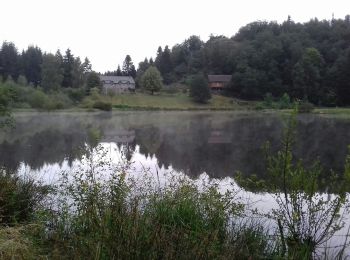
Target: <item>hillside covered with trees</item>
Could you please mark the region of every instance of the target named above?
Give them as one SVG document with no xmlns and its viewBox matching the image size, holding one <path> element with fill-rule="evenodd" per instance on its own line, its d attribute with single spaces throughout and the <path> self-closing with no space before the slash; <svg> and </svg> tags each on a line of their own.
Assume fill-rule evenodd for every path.
<svg viewBox="0 0 350 260">
<path fill-rule="evenodd" d="M 262 21 L 253 22 L 243 27 L 231 38 L 211 35 L 208 41 L 204 42 L 197 36 L 192 36 L 182 42 L 171 47 L 167 46 L 158 48 L 155 58 L 147 58 L 139 63 L 137 71 L 130 56 L 126 55 L 122 68 L 118 65 L 118 70 L 105 72 L 106 75 L 126 75 L 135 77 L 138 88 L 142 86 L 142 77 L 145 71 L 152 65 L 158 69 L 162 77 L 164 85 L 179 83 L 189 85 L 190 80 L 197 74 L 225 74 L 232 75 L 232 81 L 226 94 L 243 99 L 256 100 L 263 99 L 267 94 L 279 99 L 285 92 L 293 99 L 307 100 L 317 105 L 326 106 L 346 106 L 350 104 L 350 15 L 343 19 L 321 20 L 313 19 L 306 23 L 296 23 L 290 17 L 282 23 Z M 46 93 L 52 93 L 65 92 L 75 102 L 80 102 L 84 96 L 90 94 L 90 89 L 99 85 L 98 73 L 92 70 L 92 65 L 87 57 L 82 61 L 79 57 L 75 57 L 69 49 L 63 54 L 58 50 L 55 54 L 43 52 L 39 47 L 31 46 L 21 52 L 16 47 L 14 43 L 4 41 L 0 50 L 0 81 L 11 82 L 24 86 L 28 86 Z"/>
<path fill-rule="evenodd" d="M 185 82 L 191 75 L 199 73 L 210 74 L 228 74 L 233 75 L 229 94 L 238 97 L 246 99 L 262 99 L 268 92 L 274 96 L 279 97 L 286 93 L 293 99 L 307 99 L 315 104 L 327 106 L 340 105 L 350 105 L 350 15 L 344 19 L 322 20 L 313 19 L 303 24 L 294 22 L 290 17 L 281 24 L 275 22 L 257 21 L 244 26 L 231 38 L 223 36 L 211 36 L 207 42 L 203 42 L 198 36 L 192 36 L 181 43 L 169 48 L 169 46 L 159 47 L 154 63 L 161 73 L 165 84 L 181 81 Z M 140 75 L 154 60 L 146 60 L 140 63 L 137 74 Z"/>
</svg>

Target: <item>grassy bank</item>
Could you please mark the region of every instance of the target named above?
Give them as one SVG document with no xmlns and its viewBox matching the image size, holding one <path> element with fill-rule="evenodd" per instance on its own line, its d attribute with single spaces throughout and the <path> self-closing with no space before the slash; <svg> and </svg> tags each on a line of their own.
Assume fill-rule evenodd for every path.
<svg viewBox="0 0 350 260">
<path fill-rule="evenodd" d="M 165 93 L 161 93 L 154 95 L 152 95 L 145 93 L 138 92 L 134 94 L 127 94 L 112 96 L 101 96 L 101 99 L 106 102 L 110 102 L 114 109 L 137 110 L 234 110 L 251 109 L 254 107 L 253 102 L 242 101 L 235 99 L 219 95 L 213 95 L 211 100 L 206 104 L 201 104 L 193 102 L 187 94 L 182 93 L 170 94 Z"/>
</svg>

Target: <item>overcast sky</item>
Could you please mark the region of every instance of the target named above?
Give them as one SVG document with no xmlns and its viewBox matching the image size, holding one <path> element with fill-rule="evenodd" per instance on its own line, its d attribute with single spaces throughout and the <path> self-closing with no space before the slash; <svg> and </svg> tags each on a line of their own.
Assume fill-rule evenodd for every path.
<svg viewBox="0 0 350 260">
<path fill-rule="evenodd" d="M 336 18 L 343 18 L 350 13 L 350 0 L 264 0 L 243 0 L 239 1 L 229 0 L 202 1 L 198 0 L 84 0 L 1 0 L 0 8 L 0 41 L 13 41 L 20 51 L 30 45 L 37 45 L 44 51 L 55 53 L 58 48 L 63 52 L 69 47 L 75 56 L 88 57 L 96 71 L 103 72 L 107 70 L 115 70 L 118 64 L 122 65 L 125 56 L 129 54 L 136 65 L 146 57 L 154 57 L 158 46 L 173 45 L 181 42 L 192 35 L 199 35 L 205 42 L 210 34 L 230 36 L 234 35 L 240 27 L 257 20 L 277 21 L 282 22 L 290 15 L 295 22 L 305 22 L 312 18 L 325 19 L 330 20 L 333 12 Z"/>
</svg>

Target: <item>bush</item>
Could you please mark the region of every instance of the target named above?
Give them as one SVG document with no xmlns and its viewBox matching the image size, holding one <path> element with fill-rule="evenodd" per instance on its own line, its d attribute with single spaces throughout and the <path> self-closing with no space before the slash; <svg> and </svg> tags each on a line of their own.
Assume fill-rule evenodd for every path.
<svg viewBox="0 0 350 260">
<path fill-rule="evenodd" d="M 291 102 L 289 95 L 286 93 L 285 93 L 280 97 L 278 101 L 277 100 L 276 102 L 271 93 L 266 93 L 262 102 L 258 102 L 255 107 L 255 109 L 259 110 L 264 109 L 288 109 L 293 108 L 293 102 Z"/>
<path fill-rule="evenodd" d="M 315 106 L 311 103 L 307 101 L 301 101 L 298 106 L 298 112 L 301 113 L 311 113 L 313 111 L 314 107 Z"/>
<path fill-rule="evenodd" d="M 64 89 L 64 93 L 66 93 L 71 100 L 77 103 L 82 101 L 85 96 L 86 92 L 83 88 L 77 88 L 79 89 L 73 88 L 66 88 L 68 89 Z"/>
<path fill-rule="evenodd" d="M 29 92 L 28 101 L 28 102 L 32 108 L 36 108 L 43 109 L 49 106 L 50 106 L 50 100 L 49 98 L 43 91 L 39 90 L 35 89 L 37 90 L 33 90 L 30 94 Z"/>
<path fill-rule="evenodd" d="M 50 104 L 48 108 L 54 109 L 63 109 L 71 107 L 73 104 L 72 105 L 72 100 L 65 94 L 61 92 L 56 92 L 58 93 L 53 93 L 49 95 L 50 100 Z"/>
<path fill-rule="evenodd" d="M 279 100 L 278 103 L 278 108 L 281 109 L 287 109 L 292 108 L 292 103 L 291 103 L 289 95 L 286 93 L 285 92 Z"/>
<path fill-rule="evenodd" d="M 29 222 L 33 217 L 35 211 L 48 193 L 48 188 L 43 186 L 38 186 L 32 179 L 20 177 L 14 174 L 7 173 L 3 168 L 0 171 L 0 225 L 12 225 L 25 222 Z"/>
<path fill-rule="evenodd" d="M 202 103 L 207 103 L 211 98 L 211 93 L 208 84 L 207 79 L 203 76 L 205 75 L 198 74 L 200 75 L 196 75 L 192 78 L 190 86 L 190 96 L 195 102 Z"/>
<path fill-rule="evenodd" d="M 112 104 L 109 102 L 98 100 L 99 101 L 95 101 L 93 105 L 93 108 L 99 109 L 105 111 L 111 111 L 112 109 Z"/>
</svg>

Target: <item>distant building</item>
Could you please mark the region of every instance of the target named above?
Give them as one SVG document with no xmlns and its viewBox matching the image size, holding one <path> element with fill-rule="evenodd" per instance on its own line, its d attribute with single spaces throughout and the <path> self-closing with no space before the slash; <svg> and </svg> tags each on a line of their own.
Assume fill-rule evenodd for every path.
<svg viewBox="0 0 350 260">
<path fill-rule="evenodd" d="M 208 75 L 208 80 L 210 89 L 213 91 L 220 91 L 226 88 L 229 84 L 232 78 L 232 76 L 230 75 Z"/>
<path fill-rule="evenodd" d="M 126 93 L 135 92 L 135 83 L 134 79 L 130 76 L 105 76 L 101 75 L 100 78 L 102 85 L 102 92 L 107 95 L 107 94 L 111 93 L 115 94 Z"/>
</svg>

